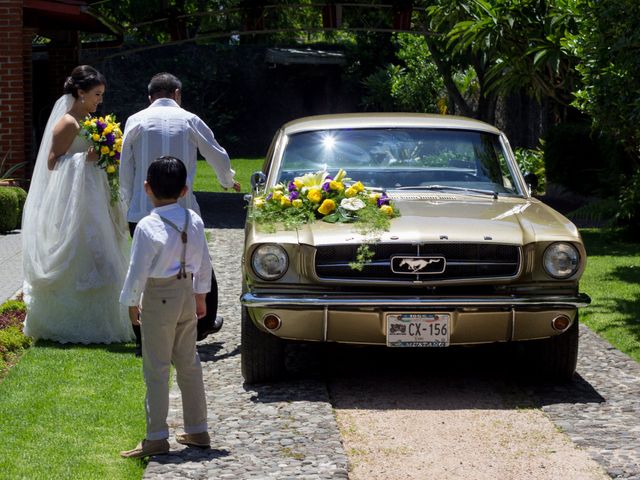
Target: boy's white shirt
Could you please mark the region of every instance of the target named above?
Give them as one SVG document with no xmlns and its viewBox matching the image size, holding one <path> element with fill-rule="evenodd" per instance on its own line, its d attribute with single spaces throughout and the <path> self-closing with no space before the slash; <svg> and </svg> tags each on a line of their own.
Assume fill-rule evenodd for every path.
<svg viewBox="0 0 640 480">
<path fill-rule="evenodd" d="M 138 306 L 148 278 L 163 278 L 176 277 L 180 268 L 182 245 L 180 234 L 174 229 L 163 222 L 160 216 L 172 222 L 179 228 L 183 229 L 185 218 L 185 209 L 176 203 L 155 208 L 137 224 L 133 239 L 129 268 L 120 297 L 120 303 L 126 306 Z M 186 257 L 186 271 L 193 274 L 194 293 L 204 294 L 211 290 L 211 263 L 202 220 L 193 210 L 187 210 L 191 216 L 188 234 Z"/>
</svg>

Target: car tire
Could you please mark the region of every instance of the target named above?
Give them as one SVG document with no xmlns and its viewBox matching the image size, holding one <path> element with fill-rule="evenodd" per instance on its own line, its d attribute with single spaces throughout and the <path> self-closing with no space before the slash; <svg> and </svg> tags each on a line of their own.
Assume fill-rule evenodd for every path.
<svg viewBox="0 0 640 480">
<path fill-rule="evenodd" d="M 559 335 L 551 337 L 547 339 L 524 342 L 524 347 L 525 359 L 531 372 L 536 376 L 544 380 L 552 380 L 558 382 L 569 382 L 573 379 L 577 364 L 579 339 L 579 321 L 578 314 L 576 311 L 576 316 L 572 324 L 567 331 Z"/>
<path fill-rule="evenodd" d="M 276 336 L 259 330 L 253 323 L 246 307 L 242 307 L 241 322 L 241 371 L 245 382 L 249 384 L 275 381 L 283 377 L 285 372 L 285 342 Z"/>
</svg>

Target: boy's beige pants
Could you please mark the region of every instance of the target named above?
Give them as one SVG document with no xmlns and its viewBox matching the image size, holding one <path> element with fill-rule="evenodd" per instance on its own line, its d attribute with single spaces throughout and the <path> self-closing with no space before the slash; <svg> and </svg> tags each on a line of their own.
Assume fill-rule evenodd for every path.
<svg viewBox="0 0 640 480">
<path fill-rule="evenodd" d="M 201 364 L 196 349 L 196 331 L 197 323 L 195 302 L 191 274 L 185 280 L 174 277 L 163 279 L 148 279 L 142 299 L 141 324 L 142 337 L 143 369 L 147 389 L 146 400 L 146 408 L 147 440 L 156 440 L 168 438 L 169 434 L 167 419 L 169 404 L 169 383 L 171 362 L 175 367 L 177 383 L 181 391 L 183 407 L 184 429 L 186 433 L 198 433 L 207 431 L 207 411 Z"/>
</svg>

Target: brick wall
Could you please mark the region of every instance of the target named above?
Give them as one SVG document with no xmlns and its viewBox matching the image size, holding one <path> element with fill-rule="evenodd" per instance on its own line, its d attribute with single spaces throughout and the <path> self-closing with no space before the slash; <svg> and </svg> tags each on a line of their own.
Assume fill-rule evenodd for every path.
<svg viewBox="0 0 640 480">
<path fill-rule="evenodd" d="M 24 73 L 25 69 L 24 52 L 24 38 L 22 24 L 22 0 L 0 0 L 0 160 L 8 155 L 5 165 L 18 163 L 26 160 L 25 151 L 26 139 L 25 135 L 25 82 Z"/>
</svg>

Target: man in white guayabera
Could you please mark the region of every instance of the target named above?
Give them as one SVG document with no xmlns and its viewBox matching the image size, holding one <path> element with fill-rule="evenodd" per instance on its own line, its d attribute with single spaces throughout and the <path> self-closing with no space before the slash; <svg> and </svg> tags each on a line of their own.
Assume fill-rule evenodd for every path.
<svg viewBox="0 0 640 480">
<path fill-rule="evenodd" d="M 193 210 L 200 215 L 200 210 L 193 192 L 193 185 L 198 151 L 213 168 L 222 187 L 240 191 L 241 186 L 234 178 L 235 172 L 231 169 L 229 156 L 224 148 L 217 142 L 211 129 L 196 115 L 180 107 L 182 82 L 171 73 L 159 73 L 152 78 L 148 86 L 150 106 L 130 116 L 125 125 L 119 174 L 122 197 L 128 206 L 127 218 L 132 237 L 137 222 L 148 214 L 153 207 L 143 189 L 149 164 L 158 157 L 167 155 L 179 158 L 186 165 L 188 193 L 179 201 L 182 206 Z M 217 315 L 218 296 L 215 275 L 212 268 L 212 290 L 207 296 L 207 315 L 198 321 L 198 340 L 204 339 L 208 334 L 217 332 L 222 327 L 222 318 Z M 136 336 L 136 355 L 141 355 L 140 331 L 139 327 L 134 329 Z"/>
</svg>

